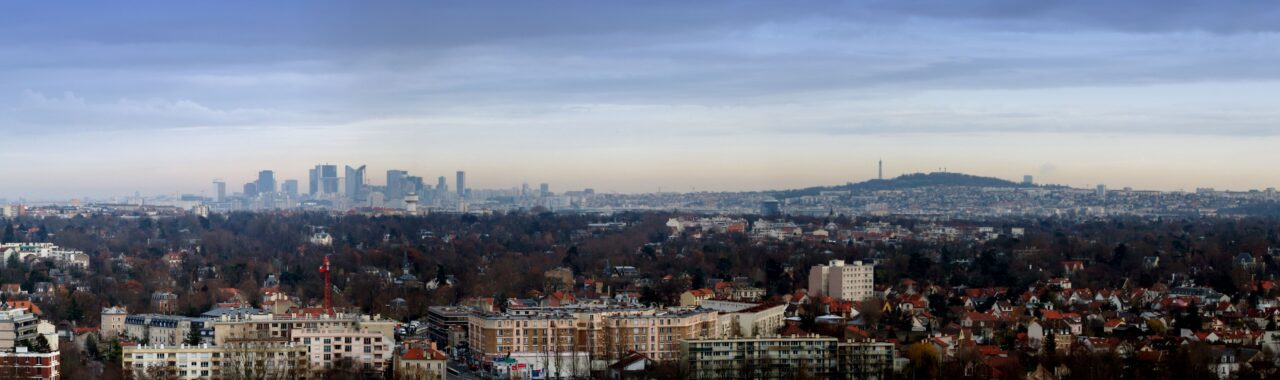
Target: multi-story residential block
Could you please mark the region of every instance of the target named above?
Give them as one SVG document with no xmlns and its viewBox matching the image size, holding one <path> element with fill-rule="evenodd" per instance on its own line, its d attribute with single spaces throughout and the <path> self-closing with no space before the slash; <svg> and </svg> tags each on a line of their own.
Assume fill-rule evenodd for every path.
<svg viewBox="0 0 1280 380">
<path fill-rule="evenodd" d="M 679 342 L 685 339 L 718 337 L 718 312 L 697 309 L 647 314 L 620 315 L 608 318 L 606 324 L 606 339 L 614 354 L 619 358 L 631 351 L 642 354 L 657 361 L 677 360 L 679 353 Z"/>
<path fill-rule="evenodd" d="M 786 303 L 757 303 L 720 300 L 709 300 L 703 302 L 702 307 L 719 312 L 717 326 L 719 330 L 717 336 L 724 338 L 737 337 L 750 337 L 774 335 L 783 327 L 786 309 Z"/>
<path fill-rule="evenodd" d="M 57 335 L 53 324 L 41 320 L 27 308 L 9 308 L 0 311 L 0 369 L 3 369 L 0 378 L 27 379 L 60 379 L 60 358 Z M 43 353 L 45 347 L 49 351 Z"/>
<path fill-rule="evenodd" d="M 114 337 L 123 334 L 125 330 L 125 321 L 128 314 L 127 308 L 120 306 L 101 308 L 100 319 L 100 330 L 101 334 L 107 337 Z"/>
<path fill-rule="evenodd" d="M 19 348 L 29 342 L 36 340 L 40 335 L 39 326 L 41 322 L 35 315 L 26 309 L 20 308 L 0 310 L 0 352 L 13 353 Z M 49 344 L 56 344 L 56 337 Z"/>
<path fill-rule="evenodd" d="M 797 336 L 793 337 L 779 337 L 688 339 L 680 343 L 680 366 L 687 371 L 686 378 L 695 379 L 770 379 L 827 378 L 836 374 L 839 362 L 838 349 L 839 344 L 837 338 L 822 336 Z"/>
<path fill-rule="evenodd" d="M 308 365 L 307 347 L 276 339 L 239 342 L 230 342 L 222 346 L 204 345 L 147 345 L 127 346 L 123 348 L 122 360 L 126 376 L 133 378 L 216 379 L 267 378 L 307 378 L 313 373 Z"/>
<path fill-rule="evenodd" d="M 838 299 L 850 301 L 861 301 L 872 297 L 874 284 L 874 269 L 872 265 L 857 261 L 847 264 L 842 260 L 831 260 L 828 265 L 817 265 L 811 268 L 809 275 L 809 296 L 827 296 Z"/>
<path fill-rule="evenodd" d="M 470 349 L 478 355 L 497 356 L 513 352 L 573 352 L 576 348 L 579 338 L 576 324 L 577 319 L 569 313 L 506 314 L 474 312 L 468 316 L 468 336 Z"/>
<path fill-rule="evenodd" d="M 0 244 L 0 256 L 3 256 L 0 265 L 8 261 L 9 257 L 16 256 L 17 260 L 21 262 L 31 258 L 46 259 L 53 260 L 57 265 L 65 267 L 72 267 L 87 268 L 89 263 L 89 256 L 81 251 L 65 249 L 51 243 L 39 243 L 28 242 L 24 243 L 8 243 Z"/>
<path fill-rule="evenodd" d="M 439 343 L 446 352 L 462 343 L 467 341 L 466 335 L 469 315 L 472 309 L 468 307 L 442 306 L 432 306 L 428 307 L 426 328 L 429 336 L 432 340 Z"/>
<path fill-rule="evenodd" d="M 866 339 L 853 339 L 839 343 L 838 350 L 839 359 L 837 372 L 849 378 L 875 380 L 893 378 L 895 354 L 895 347 L 893 343 Z"/>
<path fill-rule="evenodd" d="M 575 307 L 531 308 L 505 314 L 473 312 L 468 321 L 468 337 L 472 351 L 486 358 L 500 356 L 515 352 L 585 352 L 598 359 L 621 357 L 630 351 L 638 352 L 656 360 L 672 360 L 677 357 L 679 341 L 683 339 L 713 337 L 718 334 L 716 311 L 701 309 L 686 309 L 664 310 L 648 308 L 604 307 Z"/>
<path fill-rule="evenodd" d="M 355 331 L 372 331 L 388 337 L 394 336 L 395 321 L 374 316 L 340 313 L 332 315 L 321 313 L 273 314 L 233 313 L 219 316 L 208 321 L 213 330 L 214 343 L 220 345 L 230 340 L 245 340 L 279 338 L 291 339 L 291 334 L 294 330 L 306 328 L 316 329 L 343 328 Z"/>
<path fill-rule="evenodd" d="M 241 313 L 230 313 L 211 318 L 208 323 L 213 330 L 213 343 L 220 346 L 230 342 L 242 342 L 282 340 L 309 348 L 308 357 L 310 368 L 330 368 L 340 364 L 342 359 L 349 359 L 353 367 L 380 371 L 391 363 L 391 351 L 394 346 L 394 330 L 397 322 L 374 316 L 340 313 L 331 315 L 324 313 L 272 314 Z"/>
<path fill-rule="evenodd" d="M 362 370 L 378 372 L 384 371 L 392 357 L 392 349 L 395 345 L 394 336 L 385 334 L 379 331 L 358 329 L 351 326 L 335 326 L 322 328 L 297 328 L 290 332 L 292 342 L 308 347 L 310 364 L 312 368 L 324 370 L 344 367 L 344 359 Z"/>
<path fill-rule="evenodd" d="M 0 369 L 4 369 L 4 379 L 24 379 L 61 380 L 61 371 L 60 354 L 57 350 L 47 353 L 28 352 L 24 347 L 20 347 L 16 352 L 0 352 Z"/>
<path fill-rule="evenodd" d="M 196 318 L 181 316 L 153 314 L 136 314 L 125 316 L 123 326 L 123 336 L 132 339 L 143 341 L 149 344 L 164 345 L 178 345 L 187 341 L 193 330 L 198 334 L 200 330 L 206 328 L 207 318 Z"/>
</svg>

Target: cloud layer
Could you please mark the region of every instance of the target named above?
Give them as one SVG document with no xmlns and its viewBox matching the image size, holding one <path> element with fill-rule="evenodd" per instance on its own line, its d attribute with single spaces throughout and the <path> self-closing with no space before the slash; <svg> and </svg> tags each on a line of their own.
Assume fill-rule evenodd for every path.
<svg viewBox="0 0 1280 380">
<path fill-rule="evenodd" d="M 89 178 L 83 166 L 44 168 L 50 177 L 26 188 L 0 187 L 0 193 L 80 191 L 97 195 L 138 188 L 154 191 L 193 191 L 213 176 L 249 179 L 258 167 L 298 173 L 313 161 L 374 162 L 434 175 L 458 168 L 495 168 L 494 174 L 475 176 L 478 185 L 510 186 L 522 178 L 551 178 L 576 184 L 639 192 L 655 180 L 704 188 L 751 188 L 837 182 L 863 177 L 860 167 L 843 167 L 788 179 L 791 173 L 755 173 L 730 163 L 696 169 L 664 171 L 649 156 L 710 163 L 725 155 L 752 154 L 797 165 L 898 155 L 907 168 L 926 170 L 977 152 L 957 150 L 954 157 L 924 158 L 955 140 L 997 135 L 1006 146 L 982 147 L 1028 163 L 972 165 L 979 174 L 1034 173 L 1049 161 L 1062 182 L 1136 181 L 1135 186 L 1188 187 L 1223 179 L 1188 173 L 1175 181 L 1141 175 L 1178 162 L 1151 162 L 1125 173 L 1088 175 L 1087 145 L 1055 145 L 1028 154 L 1018 148 L 1052 134 L 1082 144 L 1102 138 L 1139 144 L 1127 153 L 1152 158 L 1183 147 L 1143 144 L 1158 135 L 1222 145 L 1280 138 L 1273 96 L 1280 91 L 1280 8 L 1264 2 L 1152 1 L 1006 1 L 860 1 L 805 4 L 761 1 L 653 2 L 274 2 L 51 4 L 0 5 L 0 130 L 13 139 L 49 144 L 90 137 L 136 153 L 143 140 L 153 146 L 188 145 L 182 167 L 156 167 L 178 177 Z M 558 157 L 565 152 L 603 154 L 615 170 L 575 167 L 556 160 L 524 160 L 519 157 Z M 875 141 L 866 151 L 812 154 L 813 147 L 772 145 L 789 140 L 825 140 L 839 147 Z M 1241 171 L 1218 187 L 1266 186 L 1280 172 L 1246 173 L 1247 165 L 1233 165 Z M 74 161 L 126 166 L 144 158 L 104 151 Z M 39 153 L 29 143 L 0 153 L 20 165 Z M 720 182 L 707 182 L 706 169 L 725 172 Z M 1190 161 L 1208 159 L 1193 152 L 1175 156 Z M 1275 161 L 1274 153 L 1240 159 Z M 1227 146 L 1211 146 L 1201 152 L 1230 151 Z M 19 169 L 0 169 L 0 174 L 21 175 Z M 731 178 L 779 178 L 770 182 Z"/>
</svg>

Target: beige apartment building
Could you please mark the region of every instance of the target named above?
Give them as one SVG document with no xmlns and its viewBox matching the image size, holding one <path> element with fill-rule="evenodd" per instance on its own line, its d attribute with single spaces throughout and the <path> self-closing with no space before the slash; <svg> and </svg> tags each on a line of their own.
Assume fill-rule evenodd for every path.
<svg viewBox="0 0 1280 380">
<path fill-rule="evenodd" d="M 125 320 L 128 315 L 127 309 L 123 306 L 103 307 L 100 314 L 101 316 L 100 330 L 101 334 L 107 337 L 115 337 L 124 333 L 125 329 Z"/>
<path fill-rule="evenodd" d="M 523 310 L 505 314 L 474 312 L 468 318 L 469 339 L 472 350 L 485 357 L 496 357 L 519 352 L 542 352 L 559 353 L 584 352 L 598 359 L 620 357 L 630 351 L 636 351 L 656 360 L 672 360 L 678 357 L 679 341 L 687 338 L 710 337 L 718 334 L 716 311 L 697 309 L 660 310 L 648 308 L 588 307 L 568 307 Z"/>
<path fill-rule="evenodd" d="M 393 336 L 397 322 L 375 316 L 339 313 L 334 315 L 320 314 L 234 314 L 210 318 L 207 322 L 214 330 L 214 344 L 220 344 L 232 339 L 240 339 L 291 338 L 292 331 L 299 329 L 318 329 L 341 328 L 382 333 L 386 336 Z"/>
<path fill-rule="evenodd" d="M 309 358 L 312 368 L 322 370 L 333 368 L 341 361 L 346 359 L 368 371 L 383 371 L 390 361 L 395 344 L 393 335 L 384 335 L 380 332 L 354 329 L 347 327 L 331 328 L 299 329 L 292 332 L 291 336 L 292 342 L 309 348 Z"/>
<path fill-rule="evenodd" d="M 874 267 L 857 260 L 847 264 L 844 260 L 831 260 L 828 265 L 817 265 L 812 267 L 809 274 L 809 297 L 825 296 L 848 301 L 861 301 L 874 296 Z"/>
</svg>

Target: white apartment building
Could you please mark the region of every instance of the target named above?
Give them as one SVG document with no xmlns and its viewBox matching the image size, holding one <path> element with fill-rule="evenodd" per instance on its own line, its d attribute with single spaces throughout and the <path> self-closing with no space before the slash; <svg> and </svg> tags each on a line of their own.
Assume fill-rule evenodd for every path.
<svg viewBox="0 0 1280 380">
<path fill-rule="evenodd" d="M 39 325 L 48 322 L 43 322 L 28 310 L 23 308 L 17 308 L 0 311 L 0 352 L 14 352 L 23 342 L 27 342 L 35 339 L 40 336 Z M 55 347 L 57 342 L 56 336 L 53 336 L 54 340 L 48 342 Z"/>
<path fill-rule="evenodd" d="M 786 303 L 763 303 L 741 302 L 721 300 L 708 300 L 703 302 L 702 308 L 714 310 L 719 313 L 717 327 L 719 329 L 718 338 L 730 338 L 766 336 L 774 335 L 783 327 L 786 308 Z"/>
<path fill-rule="evenodd" d="M 224 313 L 209 317 L 193 318 L 153 315 L 131 315 L 125 318 L 123 334 L 127 336 L 146 335 L 151 345 L 127 347 L 124 352 L 124 361 L 128 373 L 135 377 L 188 378 L 225 378 L 235 374 L 251 373 L 264 378 L 296 378 L 307 376 L 314 371 L 345 367 L 347 358 L 355 368 L 378 374 L 390 365 L 395 345 L 393 331 L 397 322 L 376 316 L 352 314 L 261 314 L 251 309 L 240 312 Z M 180 344 L 197 320 L 204 329 L 212 329 L 212 344 L 198 345 L 184 345 Z"/>
<path fill-rule="evenodd" d="M 811 268 L 809 276 L 809 293 L 810 297 L 819 296 L 825 296 L 848 301 L 861 301 L 872 297 L 874 293 L 874 267 L 857 260 L 847 264 L 842 260 L 831 260 L 828 265 L 818 265 Z"/>
<path fill-rule="evenodd" d="M 777 379 L 810 377 L 815 378 L 827 378 L 836 374 L 839 363 L 837 338 L 813 335 L 815 336 L 735 338 L 720 338 L 688 339 L 680 342 L 680 364 L 689 371 L 686 377 L 694 379 Z"/>
<path fill-rule="evenodd" d="M 209 379 L 242 378 L 305 378 L 311 374 L 308 364 L 306 347 L 277 339 L 249 342 L 233 343 L 221 346 L 201 345 L 149 345 L 127 346 L 123 348 L 122 360 L 127 378 Z"/>
<path fill-rule="evenodd" d="M 50 259 L 62 266 L 73 266 L 83 268 L 87 268 L 89 264 L 89 256 L 81 251 L 62 248 L 51 243 L 5 243 L 0 245 L 0 255 L 5 264 L 10 257 L 16 256 L 19 261 L 24 261 L 32 257 L 39 259 Z"/>
</svg>

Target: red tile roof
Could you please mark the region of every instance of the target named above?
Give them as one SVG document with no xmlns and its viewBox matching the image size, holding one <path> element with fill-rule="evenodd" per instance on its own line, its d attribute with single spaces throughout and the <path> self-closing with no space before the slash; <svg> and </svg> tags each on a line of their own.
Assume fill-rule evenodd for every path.
<svg viewBox="0 0 1280 380">
<path fill-rule="evenodd" d="M 42 310 L 35 304 L 28 300 L 10 300 L 5 303 L 11 308 L 23 308 L 28 310 L 32 313 L 38 315 L 42 315 Z"/>
</svg>

